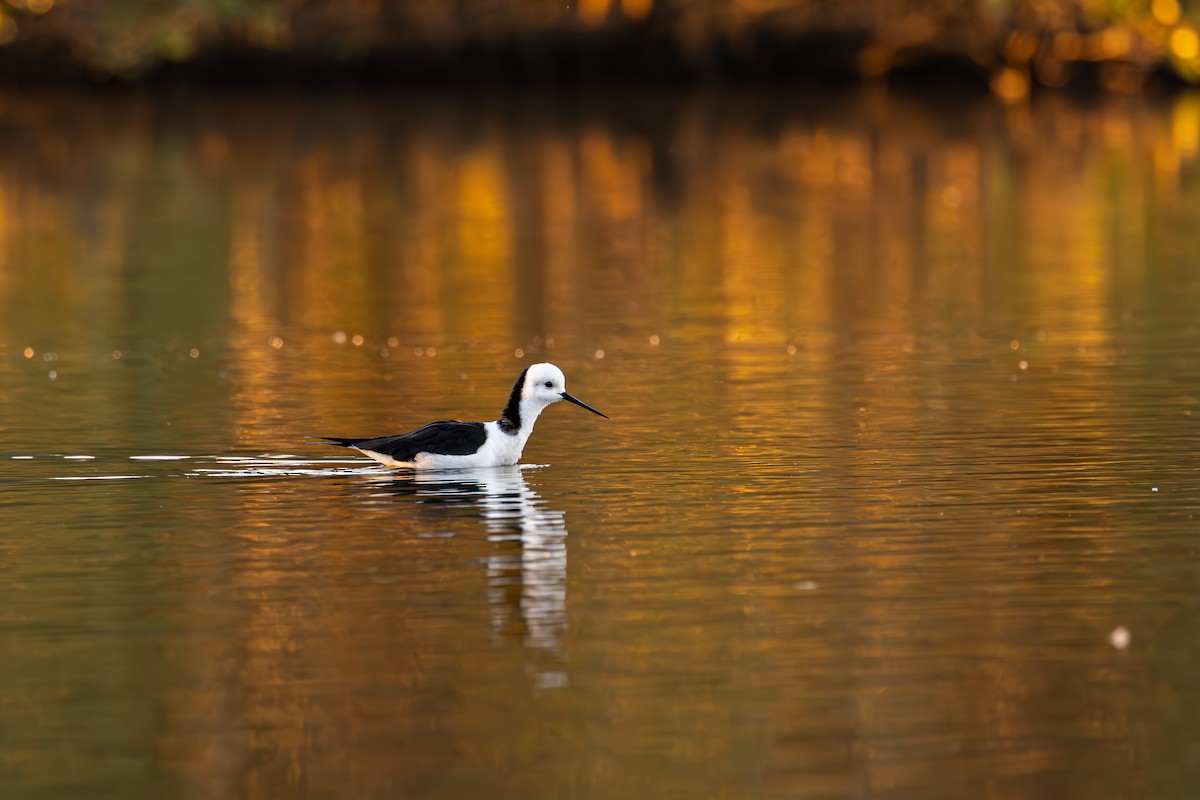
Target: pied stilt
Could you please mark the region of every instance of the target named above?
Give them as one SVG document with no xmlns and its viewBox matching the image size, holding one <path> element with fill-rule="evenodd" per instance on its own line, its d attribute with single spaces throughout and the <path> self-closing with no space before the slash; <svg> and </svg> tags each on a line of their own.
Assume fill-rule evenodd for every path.
<svg viewBox="0 0 1200 800">
<path fill-rule="evenodd" d="M 324 443 L 353 448 L 388 466 L 445 469 L 502 466 L 516 464 L 542 410 L 561 400 L 566 400 L 607 419 L 606 415 L 589 406 L 566 392 L 564 373 L 552 363 L 538 363 L 523 370 L 514 385 L 506 405 L 499 419 L 491 422 L 438 421 L 401 435 L 359 438 L 321 437 Z"/>
</svg>

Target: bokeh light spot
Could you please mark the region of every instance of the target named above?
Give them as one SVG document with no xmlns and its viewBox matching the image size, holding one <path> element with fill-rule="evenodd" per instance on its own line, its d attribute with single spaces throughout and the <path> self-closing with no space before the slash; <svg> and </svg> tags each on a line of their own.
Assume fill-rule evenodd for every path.
<svg viewBox="0 0 1200 800">
<path fill-rule="evenodd" d="M 1173 26 L 1178 22 L 1181 12 L 1177 0 L 1152 0 L 1151 7 L 1151 12 L 1157 22 L 1165 26 Z"/>
<path fill-rule="evenodd" d="M 1189 28 L 1178 28 L 1171 34 L 1169 42 L 1172 53 L 1182 60 L 1191 60 L 1200 55 L 1200 36 L 1194 31 Z"/>
</svg>

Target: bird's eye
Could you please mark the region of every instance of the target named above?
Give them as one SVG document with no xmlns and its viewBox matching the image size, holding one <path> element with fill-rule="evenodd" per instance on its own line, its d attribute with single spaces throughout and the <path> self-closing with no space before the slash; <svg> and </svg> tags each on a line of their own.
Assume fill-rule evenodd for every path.
<svg viewBox="0 0 1200 800">
<path fill-rule="evenodd" d="M 548 388 L 553 388 L 553 381 L 546 381 L 544 385 Z"/>
</svg>

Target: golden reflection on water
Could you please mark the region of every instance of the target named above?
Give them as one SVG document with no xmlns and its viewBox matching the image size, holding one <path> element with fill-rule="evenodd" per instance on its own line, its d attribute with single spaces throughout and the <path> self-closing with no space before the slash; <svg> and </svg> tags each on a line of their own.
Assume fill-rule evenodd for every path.
<svg viewBox="0 0 1200 800">
<path fill-rule="evenodd" d="M 141 794 L 460 796 L 1121 796 L 1149 786 L 1180 797 L 1196 775 L 1187 742 L 1198 702 L 1189 600 L 1196 586 L 1190 535 L 1199 468 L 1190 419 L 1200 397 L 1195 251 L 1197 100 L 934 105 L 873 93 L 838 101 L 778 95 L 670 97 L 651 94 L 585 97 L 10 98 L 3 108 L 0 180 L 0 492 L 22 514 L 0 557 L 13 576 L 0 598 L 24 654 L 0 667 L 0 692 L 19 723 L 0 764 L 32 784 L 55 787 L 55 771 Z M 143 467 L 144 481 L 93 481 L 47 498 L 27 487 L 67 469 L 56 453 L 100 455 L 65 477 L 125 474 L 130 454 L 283 453 L 335 458 L 303 437 L 398 432 L 435 417 L 494 417 L 520 367 L 547 358 L 562 364 L 576 394 L 613 416 L 611 424 L 560 407 L 546 411 L 526 457 L 554 467 L 482 477 L 381 477 L 331 462 L 327 472 L 210 473 L 170 464 Z M 1104 638 L 1119 623 L 1135 631 L 1131 653 L 1114 653 Z M 108 721 L 64 733 L 81 716 Z"/>
<path fill-rule="evenodd" d="M 579 128 L 517 118 L 506 129 L 481 111 L 435 109 L 450 117 L 410 131 L 401 111 L 373 111 L 347 131 L 320 129 L 308 139 L 286 135 L 300 112 L 287 106 L 267 121 L 281 141 L 264 146 L 272 130 L 252 130 L 251 109 L 234 106 L 218 118 L 205 100 L 186 124 L 201 128 L 182 143 L 187 150 L 97 163 L 104 151 L 83 126 L 39 127 L 36 101 L 13 101 L 8 116 L 31 131 L 33 164 L 54 176 L 49 181 L 7 171 L 4 281 L 14 282 L 14 252 L 27 254 L 53 272 L 5 293 L 10 306 L 34 291 L 53 293 L 45 302 L 66 305 L 98 266 L 119 272 L 123 259 L 96 256 L 151 245 L 123 242 L 128 207 L 178 229 L 201 213 L 223 209 L 228 219 L 211 221 L 227 232 L 232 316 L 247 335 L 234 337 L 236 347 L 260 346 L 249 331 L 305 337 L 353 327 L 377 345 L 394 334 L 409 344 L 484 343 L 508 352 L 515 335 L 592 338 L 578 329 L 589 317 L 624 318 L 636 302 L 637 338 L 700 326 L 719 316 L 725 343 L 784 346 L 810 334 L 875 325 L 918 333 L 919 316 L 953 305 L 958 320 L 987 318 L 988 257 L 1015 261 L 1005 298 L 1055 323 L 1055 336 L 1077 342 L 1101 336 L 1115 258 L 1138 250 L 1140 207 L 1179 203 L 1177 174 L 1193 159 L 1184 97 L 1175 112 L 1115 107 L 1082 109 L 1050 97 L 1035 126 L 1018 110 L 966 107 L 960 125 L 993 138 L 937 129 L 937 116 L 898 101 L 870 99 L 848 119 L 784 115 L 766 132 L 749 127 L 705 135 L 690 118 L 646 136 L 591 124 Z M 98 197 L 65 197 L 67 171 L 94 175 Z M 82 231 L 66 200 L 112 210 Z M 111 136 L 139 139 L 146 121 L 133 113 Z M 184 187 L 210 180 L 226 196 L 194 198 Z M 729 113 L 763 112 L 749 99 Z"/>
</svg>

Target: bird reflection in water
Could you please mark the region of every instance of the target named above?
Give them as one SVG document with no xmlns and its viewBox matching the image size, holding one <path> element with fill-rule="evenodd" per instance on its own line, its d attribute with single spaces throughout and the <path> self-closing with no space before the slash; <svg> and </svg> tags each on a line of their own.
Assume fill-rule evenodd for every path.
<svg viewBox="0 0 1200 800">
<path fill-rule="evenodd" d="M 528 486 L 520 466 L 513 466 L 437 471 L 419 471 L 389 477 L 387 493 L 414 497 L 422 504 L 469 510 L 480 518 L 495 549 L 485 560 L 492 628 L 497 641 L 506 634 L 520 633 L 526 646 L 552 658 L 555 667 L 538 666 L 535 680 L 541 689 L 567 685 L 561 641 L 568 626 L 566 608 L 567 531 L 564 512 L 546 507 L 546 501 Z"/>
</svg>

